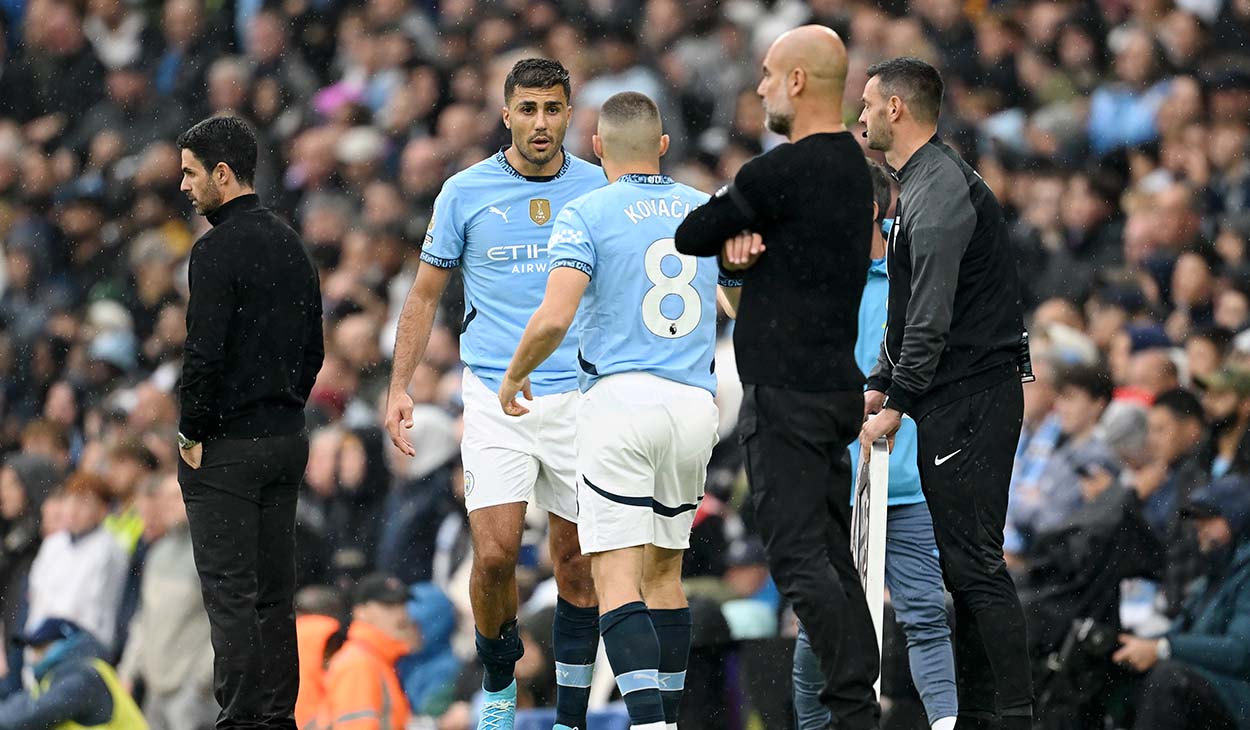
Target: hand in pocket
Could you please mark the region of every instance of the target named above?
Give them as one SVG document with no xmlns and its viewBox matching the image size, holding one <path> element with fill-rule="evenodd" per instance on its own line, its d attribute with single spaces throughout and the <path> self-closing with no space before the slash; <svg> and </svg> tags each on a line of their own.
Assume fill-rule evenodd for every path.
<svg viewBox="0 0 1250 730">
<path fill-rule="evenodd" d="M 203 444 L 199 443 L 189 449 L 179 449 L 180 455 L 184 462 L 194 470 L 198 470 L 202 464 Z"/>
</svg>

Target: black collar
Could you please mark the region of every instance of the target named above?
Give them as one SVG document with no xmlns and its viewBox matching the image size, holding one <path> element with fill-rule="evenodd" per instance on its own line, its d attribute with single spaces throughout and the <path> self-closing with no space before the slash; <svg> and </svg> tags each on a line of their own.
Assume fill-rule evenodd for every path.
<svg viewBox="0 0 1250 730">
<path fill-rule="evenodd" d="M 508 173 L 517 178 L 526 180 L 530 182 L 549 182 L 559 178 L 566 173 L 571 164 L 571 157 L 567 151 L 562 147 L 560 151 L 563 156 L 563 162 L 561 168 L 555 175 L 545 176 L 526 176 L 515 169 L 507 159 L 505 153 L 512 145 L 505 145 L 499 149 L 495 156 L 496 162 Z"/>
<path fill-rule="evenodd" d="M 672 185 L 675 181 L 670 176 L 661 174 L 629 173 L 619 176 L 618 182 L 654 185 Z"/>
<path fill-rule="evenodd" d="M 239 196 L 225 203 L 214 210 L 205 215 L 208 220 L 214 227 L 236 215 L 261 209 L 260 201 L 258 195 L 254 193 Z"/>
</svg>

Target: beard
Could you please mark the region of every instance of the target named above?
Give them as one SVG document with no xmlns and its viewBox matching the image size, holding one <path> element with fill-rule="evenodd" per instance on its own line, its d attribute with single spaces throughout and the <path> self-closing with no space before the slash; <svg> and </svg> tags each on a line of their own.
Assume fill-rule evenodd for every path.
<svg viewBox="0 0 1250 730">
<path fill-rule="evenodd" d="M 893 145 L 893 134 L 889 125 L 882 120 L 875 128 L 870 125 L 867 129 L 867 143 L 869 148 L 873 150 L 885 152 L 890 151 Z"/>
<path fill-rule="evenodd" d="M 216 184 L 210 180 L 205 185 L 202 195 L 193 196 L 193 204 L 199 214 L 204 215 L 211 213 L 221 206 L 222 202 L 222 196 Z"/>
<path fill-rule="evenodd" d="M 554 135 L 548 135 L 549 144 L 546 150 L 541 152 L 532 148 L 527 144 L 516 144 L 515 146 L 519 154 L 527 161 L 531 164 L 540 167 L 552 161 L 562 149 L 562 140 L 558 140 Z"/>
<path fill-rule="evenodd" d="M 776 112 L 766 111 L 766 127 L 771 131 L 782 136 L 789 137 L 792 130 L 794 119 L 794 113 L 787 114 Z"/>
</svg>

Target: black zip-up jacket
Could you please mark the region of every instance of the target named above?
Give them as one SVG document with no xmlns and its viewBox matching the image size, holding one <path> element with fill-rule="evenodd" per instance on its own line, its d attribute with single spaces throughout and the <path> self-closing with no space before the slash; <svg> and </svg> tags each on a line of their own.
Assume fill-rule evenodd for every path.
<svg viewBox="0 0 1250 730">
<path fill-rule="evenodd" d="M 318 276 L 297 233 L 250 194 L 233 199 L 206 216 L 214 226 L 194 245 L 189 264 L 190 298 L 187 314 L 187 334 L 180 393 L 182 406 L 180 431 L 189 438 L 202 441 L 214 438 L 253 438 L 296 434 L 304 428 L 303 410 L 324 358 L 321 299 Z"/>
<path fill-rule="evenodd" d="M 887 393 L 887 407 L 921 418 L 932 409 L 1019 375 L 1015 361 L 1024 331 L 1017 270 L 1003 213 L 993 193 L 975 170 L 935 137 L 909 159 L 897 174 L 901 189 L 887 254 L 890 281 L 887 327 L 878 363 L 868 379 L 868 389 Z"/>
</svg>

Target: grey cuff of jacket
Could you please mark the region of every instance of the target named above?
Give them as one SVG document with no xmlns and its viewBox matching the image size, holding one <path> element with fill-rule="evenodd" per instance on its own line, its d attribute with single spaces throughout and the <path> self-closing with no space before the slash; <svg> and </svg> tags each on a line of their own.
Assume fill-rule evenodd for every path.
<svg viewBox="0 0 1250 730">
<path fill-rule="evenodd" d="M 885 393 L 888 392 L 892 384 L 892 380 L 886 376 L 871 376 L 867 379 L 866 390 L 881 392 Z"/>
</svg>

